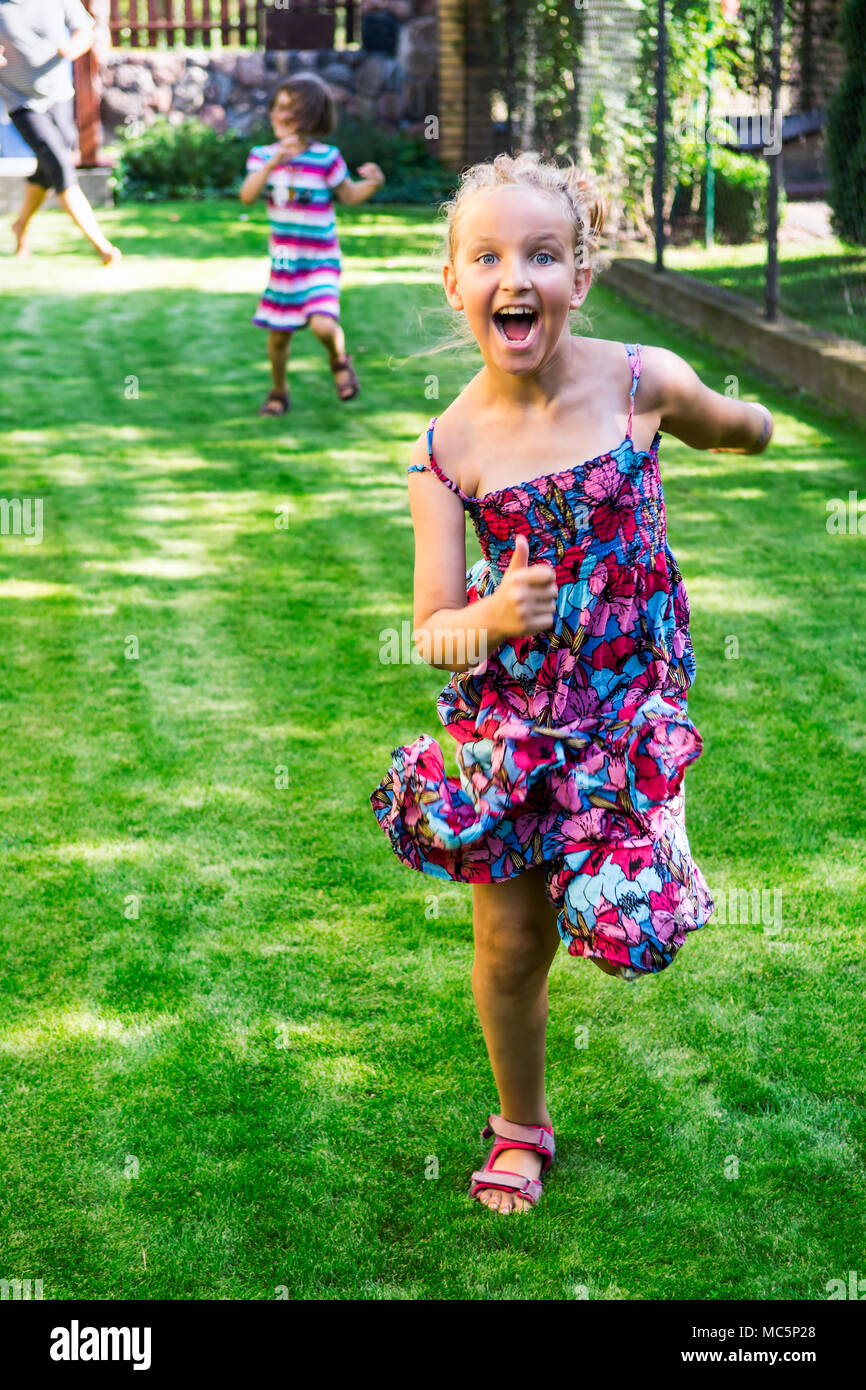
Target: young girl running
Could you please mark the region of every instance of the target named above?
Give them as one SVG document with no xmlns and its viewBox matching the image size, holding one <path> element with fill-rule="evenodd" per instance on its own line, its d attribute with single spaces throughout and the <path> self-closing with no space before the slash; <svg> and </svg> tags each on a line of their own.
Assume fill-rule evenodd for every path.
<svg viewBox="0 0 866 1390">
<path fill-rule="evenodd" d="M 278 84 L 268 106 L 276 144 L 253 147 L 247 161 L 247 175 L 239 194 L 245 204 L 253 204 L 267 187 L 272 267 L 268 285 L 252 323 L 268 330 L 268 349 L 273 386 L 258 413 L 277 417 L 291 409 L 286 374 L 292 332 L 308 324 L 326 348 L 340 400 L 350 400 L 359 393 L 359 383 L 339 320 L 340 255 L 331 192 L 344 204 L 362 203 L 384 184 L 386 178 L 377 164 L 370 162 L 359 166 L 360 181 L 351 180 L 340 150 L 316 137 L 331 135 L 335 126 L 335 106 L 325 83 L 313 74 L 299 74 Z"/>
<path fill-rule="evenodd" d="M 668 350 L 571 335 L 568 316 L 587 296 L 602 215 L 582 175 L 525 153 L 469 168 L 449 204 L 445 295 L 476 338 L 485 365 L 414 444 L 408 488 L 415 533 L 415 637 L 422 655 L 455 674 L 437 702 L 440 717 L 457 741 L 461 780 L 446 777 L 440 745 L 425 735 L 394 753 L 394 763 L 371 799 L 378 820 L 404 863 L 431 876 L 473 883 L 474 950 L 473 991 L 500 1100 L 481 1134 L 495 1140 L 485 1169 L 473 1174 L 471 1195 L 500 1213 L 535 1205 L 556 1150 L 544 1088 L 547 977 L 560 937 L 570 952 L 627 981 L 661 971 L 715 909 L 703 877 L 691 856 L 684 820 L 684 770 L 701 752 L 701 739 L 686 709 L 695 670 L 686 591 L 667 539 L 658 457 L 662 429 L 694 448 L 760 452 L 771 438 L 772 418 L 766 408 L 709 390 L 682 359 Z M 466 574 L 465 518 L 468 511 L 484 555 Z"/>
</svg>

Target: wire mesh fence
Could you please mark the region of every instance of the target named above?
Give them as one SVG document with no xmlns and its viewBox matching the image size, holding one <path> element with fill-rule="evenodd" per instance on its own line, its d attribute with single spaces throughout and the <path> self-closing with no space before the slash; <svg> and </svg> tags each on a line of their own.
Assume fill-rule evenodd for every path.
<svg viewBox="0 0 866 1390">
<path fill-rule="evenodd" d="M 653 251 L 661 241 L 660 263 L 683 268 L 761 302 L 771 317 L 780 311 L 829 333 L 866 340 L 866 0 L 548 0 L 480 0 L 490 52 L 490 104 L 502 148 L 571 156 L 594 171 L 607 197 L 609 238 Z M 663 77 L 664 109 L 660 118 L 659 70 Z"/>
</svg>

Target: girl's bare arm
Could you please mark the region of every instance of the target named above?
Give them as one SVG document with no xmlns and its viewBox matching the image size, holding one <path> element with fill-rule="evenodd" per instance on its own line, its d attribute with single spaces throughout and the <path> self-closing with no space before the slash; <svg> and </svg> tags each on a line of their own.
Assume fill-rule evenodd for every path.
<svg viewBox="0 0 866 1390">
<path fill-rule="evenodd" d="M 724 395 L 704 385 L 691 367 L 676 354 L 665 349 L 654 347 L 644 349 L 644 365 L 636 401 L 644 387 L 644 398 L 640 405 L 642 412 L 653 408 L 660 413 L 660 429 L 677 437 L 692 448 L 757 454 L 767 448 L 773 431 L 773 417 L 767 408 L 759 404 Z"/>
<path fill-rule="evenodd" d="M 409 494 L 415 536 L 414 611 L 414 643 L 426 662 L 442 670 L 464 671 L 490 656 L 501 643 L 529 633 L 548 630 L 552 623 L 557 590 L 554 571 L 549 565 L 529 565 L 527 539 L 519 536 L 513 558 L 495 592 L 471 604 L 466 603 L 465 513 L 461 499 L 428 470 L 409 473 Z M 411 465 L 427 463 L 426 432 L 417 439 L 411 453 Z"/>
<path fill-rule="evenodd" d="M 472 605 L 466 604 L 466 581 L 465 513 L 460 499 L 429 471 L 409 473 L 409 495 L 415 538 L 413 638 L 417 649 L 430 665 L 447 670 L 468 670 L 470 652 L 488 654 L 504 637 L 491 629 L 490 597 Z M 415 441 L 409 462 L 414 465 L 427 462 L 426 432 Z"/>
<path fill-rule="evenodd" d="M 279 141 L 276 150 L 260 168 L 249 173 L 242 184 L 239 193 L 240 200 L 246 204 L 252 204 L 258 199 L 264 189 L 271 172 L 285 160 L 291 160 L 299 151 L 301 142 L 298 136 L 290 135 Z"/>
<path fill-rule="evenodd" d="M 358 204 L 370 198 L 376 190 L 385 183 L 385 176 L 377 164 L 370 162 L 359 166 L 358 173 L 363 177 L 357 181 L 348 176 L 333 190 L 338 200 L 343 204 L 350 205 Z"/>
<path fill-rule="evenodd" d="M 239 193 L 240 200 L 247 205 L 255 203 L 260 196 L 274 167 L 276 167 L 276 162 L 272 158 L 264 165 L 248 174 L 241 186 Z"/>
</svg>

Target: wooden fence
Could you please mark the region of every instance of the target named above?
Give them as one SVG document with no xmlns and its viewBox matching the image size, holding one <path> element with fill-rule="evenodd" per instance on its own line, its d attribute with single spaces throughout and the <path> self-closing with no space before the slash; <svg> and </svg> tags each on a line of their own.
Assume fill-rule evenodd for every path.
<svg viewBox="0 0 866 1390">
<path fill-rule="evenodd" d="M 290 0 L 286 3 L 267 4 L 262 0 L 111 0 L 109 25 L 112 43 L 117 46 L 143 48 L 187 46 L 198 47 L 245 45 L 265 46 L 266 28 L 278 47 L 331 47 L 337 32 L 346 44 L 359 37 L 355 0 Z"/>
</svg>

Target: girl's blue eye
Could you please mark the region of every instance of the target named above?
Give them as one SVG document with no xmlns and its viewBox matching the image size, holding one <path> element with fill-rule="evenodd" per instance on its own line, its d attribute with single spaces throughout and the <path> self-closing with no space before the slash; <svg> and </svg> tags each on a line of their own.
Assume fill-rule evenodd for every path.
<svg viewBox="0 0 866 1390">
<path fill-rule="evenodd" d="M 544 256 L 548 257 L 548 261 L 552 263 L 553 259 L 551 253 L 542 251 L 535 253 L 537 256 Z M 481 262 L 485 262 L 487 257 L 494 256 L 494 253 L 481 253 L 483 254 L 477 258 Z"/>
</svg>

